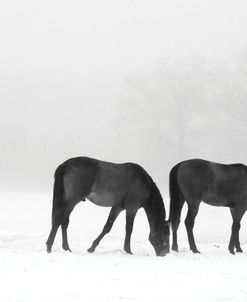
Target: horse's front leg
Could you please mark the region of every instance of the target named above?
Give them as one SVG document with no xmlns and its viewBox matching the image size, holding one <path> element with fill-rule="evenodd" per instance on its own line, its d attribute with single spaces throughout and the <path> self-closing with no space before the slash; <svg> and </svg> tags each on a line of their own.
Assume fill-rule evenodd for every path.
<svg viewBox="0 0 247 302">
<path fill-rule="evenodd" d="M 192 249 L 193 253 L 200 253 L 197 248 L 195 242 L 193 231 L 194 226 L 195 218 L 198 212 L 199 208 L 200 202 L 188 202 L 188 210 L 187 215 L 185 221 L 186 228 L 187 232 L 190 249 L 191 251 Z"/>
<path fill-rule="evenodd" d="M 246 210 L 241 210 L 233 208 L 230 208 L 233 221 L 230 240 L 228 247 L 229 250 L 231 254 L 235 254 L 234 247 L 236 248 L 236 252 L 243 252 L 241 247 L 240 244 L 239 236 L 239 232 L 241 225 L 240 223 L 243 216 Z"/>
<path fill-rule="evenodd" d="M 137 212 L 136 208 L 135 210 L 126 210 L 126 232 L 124 244 L 124 249 L 128 254 L 132 254 L 130 245 L 131 235 L 133 230 L 133 226 L 134 220 Z"/>
<path fill-rule="evenodd" d="M 104 236 L 108 233 L 109 233 L 112 227 L 114 222 L 118 216 L 119 214 L 123 209 L 119 207 L 112 207 L 111 211 L 110 212 L 107 220 L 102 231 L 98 237 L 94 240 L 91 246 L 87 251 L 91 253 L 94 252 L 99 243 Z"/>
<path fill-rule="evenodd" d="M 235 253 L 234 247 L 235 248 L 236 246 L 236 252 L 242 252 L 242 250 L 240 246 L 239 238 L 240 222 L 234 221 L 233 222 L 231 230 L 231 234 L 230 241 L 228 247 L 229 252 L 234 255 Z"/>
</svg>

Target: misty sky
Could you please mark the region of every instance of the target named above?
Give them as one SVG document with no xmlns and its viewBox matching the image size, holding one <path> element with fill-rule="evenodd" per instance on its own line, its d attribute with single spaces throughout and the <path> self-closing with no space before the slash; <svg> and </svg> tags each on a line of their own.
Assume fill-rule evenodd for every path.
<svg viewBox="0 0 247 302">
<path fill-rule="evenodd" d="M 123 152 L 116 155 L 114 145 L 121 143 L 121 136 L 117 142 L 112 130 L 118 127 L 116 105 L 125 79 L 133 73 L 150 70 L 160 59 L 175 60 L 180 57 L 198 55 L 220 61 L 230 61 L 247 47 L 247 1 L 194 1 L 190 0 L 184 1 L 129 0 L 119 1 L 100 0 L 80 1 L 47 0 L 41 1 L 25 0 L 21 1 L 11 0 L 1 0 L 0 5 L 0 96 L 1 105 L 0 118 L 1 157 L 0 161 L 1 171 L 1 187 L 14 187 L 18 182 L 32 185 L 33 177 L 36 188 L 41 181 L 47 185 L 51 183 L 53 171 L 60 162 L 71 156 L 86 155 L 119 162 L 133 160 Z"/>
</svg>

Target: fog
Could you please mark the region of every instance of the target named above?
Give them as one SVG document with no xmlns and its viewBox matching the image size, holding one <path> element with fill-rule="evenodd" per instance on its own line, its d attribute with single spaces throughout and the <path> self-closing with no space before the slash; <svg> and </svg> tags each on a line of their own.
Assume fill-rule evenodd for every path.
<svg viewBox="0 0 247 302">
<path fill-rule="evenodd" d="M 141 164 L 153 177 L 163 192 L 167 194 L 167 176 L 171 167 L 180 160 L 196 157 L 228 163 L 233 162 L 247 163 L 246 145 L 247 105 L 247 6 L 246 1 L 159 1 L 155 0 L 95 1 L 59 1 L 3 0 L 0 4 L 0 136 L 1 140 L 0 159 L 0 190 L 49 191 L 52 187 L 54 169 L 63 161 L 72 156 L 88 156 L 115 162 L 133 161 Z"/>
</svg>

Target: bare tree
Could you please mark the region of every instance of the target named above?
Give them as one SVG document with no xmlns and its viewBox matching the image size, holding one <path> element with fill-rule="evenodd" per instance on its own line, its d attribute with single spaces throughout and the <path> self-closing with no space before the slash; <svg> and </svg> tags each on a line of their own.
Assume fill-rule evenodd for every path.
<svg viewBox="0 0 247 302">
<path fill-rule="evenodd" d="M 222 162 L 230 162 L 243 161 L 247 160 L 246 143 L 247 103 L 245 100 L 247 89 L 246 81 L 247 69 L 243 66 L 247 66 L 245 59 L 241 59 L 242 64 L 233 66 L 225 62 L 216 62 L 199 57 L 192 57 L 171 62 L 160 60 L 155 66 L 152 71 L 139 73 L 133 75 L 127 79 L 123 88 L 120 99 L 115 108 L 118 126 L 115 130 L 116 134 L 116 141 L 120 142 L 119 147 L 123 142 L 125 152 L 133 158 L 147 162 L 155 155 L 154 165 L 162 161 L 165 170 L 176 162 L 192 157 L 200 157 Z"/>
<path fill-rule="evenodd" d="M 137 74 L 128 79 L 125 87 L 126 93 L 121 99 L 121 110 L 122 114 L 128 121 L 128 125 L 132 125 L 132 128 L 141 127 L 144 131 L 146 137 L 155 136 L 161 145 L 160 141 L 170 145 L 172 150 L 176 150 L 173 154 L 179 160 L 189 156 L 191 141 L 190 137 L 191 131 L 207 131 L 204 129 L 197 129 L 201 126 L 196 124 L 198 120 L 197 116 L 208 115 L 214 111 L 217 93 L 216 84 L 216 80 L 219 76 L 219 71 L 220 67 L 202 58 L 195 57 L 188 59 L 175 62 L 159 61 L 151 73 L 147 74 Z M 209 90 L 214 90 L 210 94 Z"/>
</svg>

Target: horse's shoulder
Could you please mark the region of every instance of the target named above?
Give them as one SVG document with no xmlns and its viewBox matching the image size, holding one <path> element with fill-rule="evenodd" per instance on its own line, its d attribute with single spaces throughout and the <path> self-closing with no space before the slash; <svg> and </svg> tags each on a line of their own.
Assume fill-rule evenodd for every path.
<svg viewBox="0 0 247 302">
<path fill-rule="evenodd" d="M 241 163 L 237 163 L 229 165 L 238 169 L 246 169 L 247 171 L 247 166 Z"/>
<path fill-rule="evenodd" d="M 128 162 L 123 164 L 124 168 L 125 166 L 126 174 L 127 174 L 132 177 L 139 179 L 146 180 L 146 181 L 151 179 L 151 177 L 147 171 L 139 164 L 131 162 Z"/>
<path fill-rule="evenodd" d="M 245 178 L 247 177 L 247 166 L 241 163 L 238 163 L 230 165 L 231 169 L 234 171 L 236 171 L 232 173 L 234 174 L 237 175 L 240 175 Z"/>
<path fill-rule="evenodd" d="M 139 164 L 131 162 L 125 162 L 127 163 L 123 163 L 122 166 L 126 167 L 124 168 L 126 169 L 133 172 L 140 173 L 147 173 L 143 167 Z"/>
</svg>

